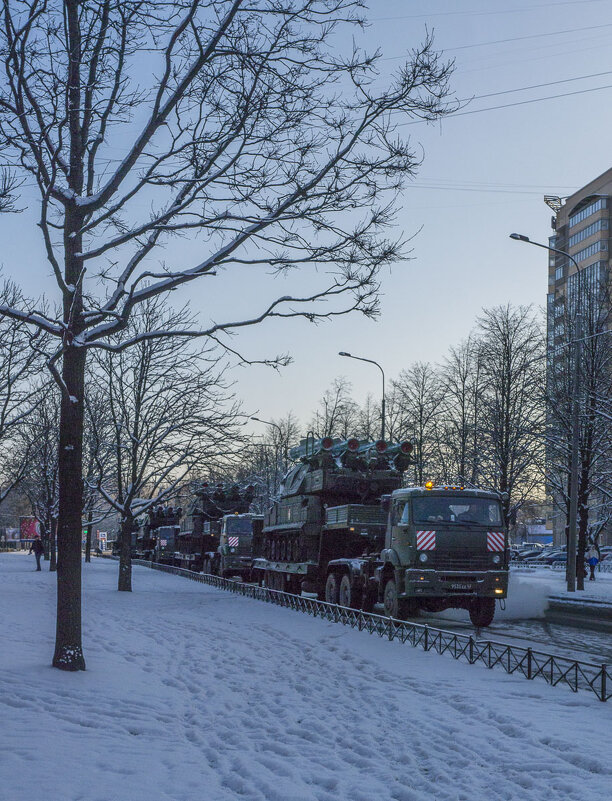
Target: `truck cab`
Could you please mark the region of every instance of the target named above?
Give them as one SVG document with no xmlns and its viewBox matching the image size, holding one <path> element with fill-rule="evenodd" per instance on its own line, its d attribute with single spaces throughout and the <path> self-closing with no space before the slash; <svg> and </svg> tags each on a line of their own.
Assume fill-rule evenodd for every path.
<svg viewBox="0 0 612 801">
<path fill-rule="evenodd" d="M 499 495 L 488 491 L 447 486 L 437 487 L 422 487 L 398 489 L 387 499 L 388 515 L 384 548 L 379 555 L 347 565 L 355 597 L 361 598 L 365 609 L 381 601 L 388 616 L 403 618 L 417 614 L 419 609 L 427 611 L 441 611 L 448 608 L 465 608 L 475 626 L 483 627 L 491 624 L 494 615 L 496 599 L 504 599 L 507 595 L 509 560 L 507 533 Z M 336 571 L 342 568 L 341 560 L 336 560 L 327 568 Z"/>
<path fill-rule="evenodd" d="M 179 525 L 166 525 L 156 528 L 154 531 L 156 543 L 155 552 L 155 561 L 164 564 L 175 565 L 175 556 L 178 546 L 178 538 L 180 531 Z"/>
<path fill-rule="evenodd" d="M 253 567 L 254 549 L 261 538 L 261 533 L 263 526 L 263 516 L 250 514 L 226 514 L 221 521 L 220 541 L 217 551 L 217 563 L 215 572 L 224 577 L 238 574 L 244 581 L 250 581 Z"/>
</svg>

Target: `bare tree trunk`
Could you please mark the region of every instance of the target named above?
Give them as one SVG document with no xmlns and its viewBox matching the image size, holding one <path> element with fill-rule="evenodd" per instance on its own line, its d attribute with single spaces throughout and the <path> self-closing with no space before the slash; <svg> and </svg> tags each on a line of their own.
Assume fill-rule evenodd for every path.
<svg viewBox="0 0 612 801">
<path fill-rule="evenodd" d="M 59 523 L 57 533 L 58 554 L 57 575 L 58 580 L 56 641 L 52 666 L 72 671 L 85 669 L 81 635 L 81 549 L 83 495 L 82 472 L 83 404 L 84 384 L 85 351 L 80 348 L 68 347 L 64 353 L 62 375 L 66 390 L 62 395 L 60 422 L 59 460 Z"/>
<path fill-rule="evenodd" d="M 131 557 L 131 541 L 134 518 L 130 516 L 122 519 L 121 526 L 121 537 L 120 558 L 118 582 L 118 591 L 132 592 L 131 576 L 132 572 Z"/>
<path fill-rule="evenodd" d="M 44 548 L 44 552 L 43 557 L 44 561 L 49 561 L 50 557 L 50 536 L 51 538 L 50 530 L 47 524 L 47 521 L 40 520 L 41 534 L 41 540 Z"/>
<path fill-rule="evenodd" d="M 56 547 L 57 537 L 57 518 L 51 518 L 50 537 L 50 564 L 49 569 L 51 573 L 57 571 L 57 551 Z"/>
<path fill-rule="evenodd" d="M 90 564 L 91 558 L 92 524 L 93 515 L 91 509 L 88 511 L 87 526 L 86 545 L 85 552 L 85 562 Z"/>
</svg>

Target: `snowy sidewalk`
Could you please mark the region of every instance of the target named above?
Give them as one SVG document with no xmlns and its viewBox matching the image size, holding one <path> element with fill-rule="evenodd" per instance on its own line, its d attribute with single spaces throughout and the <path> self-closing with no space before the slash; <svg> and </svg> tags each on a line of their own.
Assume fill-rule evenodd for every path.
<svg viewBox="0 0 612 801">
<path fill-rule="evenodd" d="M 176 577 L 135 566 L 133 594 L 116 593 L 117 564 L 101 559 L 84 566 L 84 647 L 88 671 L 72 675 L 49 668 L 54 636 L 55 576 L 33 571 L 33 560 L 19 555 L 0 555 L 0 581 L 4 590 L 2 652 L 0 656 L 0 713 L 4 745 L 0 779 L 4 797 L 13 801 L 251 801 L 489 801 L 493 798 L 517 801 L 608 801 L 612 784 L 609 741 L 612 707 L 587 694 L 551 687 L 415 649 Z"/>
<path fill-rule="evenodd" d="M 566 586 L 565 571 L 540 568 L 522 569 L 511 569 L 511 574 L 520 577 L 521 581 L 528 580 L 533 586 L 546 587 L 549 597 L 587 605 L 592 604 L 598 606 L 603 604 L 612 606 L 612 573 L 597 572 L 595 581 L 585 580 L 585 591 L 567 592 Z"/>
</svg>

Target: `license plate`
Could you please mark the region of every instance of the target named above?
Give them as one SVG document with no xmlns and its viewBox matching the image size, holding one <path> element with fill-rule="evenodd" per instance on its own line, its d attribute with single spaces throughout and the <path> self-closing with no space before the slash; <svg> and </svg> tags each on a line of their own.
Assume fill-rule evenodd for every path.
<svg viewBox="0 0 612 801">
<path fill-rule="evenodd" d="M 468 590 L 472 589 L 472 585 L 471 584 L 459 583 L 451 583 L 450 586 L 451 589 L 462 590 Z"/>
</svg>

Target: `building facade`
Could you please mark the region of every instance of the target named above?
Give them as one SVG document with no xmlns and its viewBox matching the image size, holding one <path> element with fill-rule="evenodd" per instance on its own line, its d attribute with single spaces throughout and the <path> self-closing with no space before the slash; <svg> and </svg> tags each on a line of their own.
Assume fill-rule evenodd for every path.
<svg viewBox="0 0 612 801">
<path fill-rule="evenodd" d="M 609 329 L 608 302 L 610 259 L 610 214 L 612 210 L 612 168 L 567 198 L 545 196 L 545 201 L 554 212 L 551 223 L 554 233 L 549 239 L 549 246 L 570 254 L 577 263 L 580 269 L 565 255 L 549 251 L 547 310 L 547 380 L 549 395 L 561 399 L 571 393 L 571 364 L 569 344 L 574 338 L 577 310 L 581 313 L 584 343 L 601 334 L 600 328 Z M 563 471 L 558 469 L 568 442 L 567 415 L 563 417 L 565 407 L 560 403 L 558 409 L 549 410 L 549 438 L 547 457 L 548 491 L 558 499 L 568 488 L 559 486 L 563 481 Z M 599 521 L 603 522 L 608 513 L 603 493 L 592 491 L 588 502 L 590 530 L 595 533 Z M 553 514 L 554 543 L 565 543 L 565 515 L 557 502 L 557 513 Z M 610 540 L 610 524 L 603 526 L 600 542 Z M 584 344 L 584 358 L 603 358 L 596 354 L 592 356 Z M 599 352 L 608 344 L 602 340 Z"/>
</svg>

